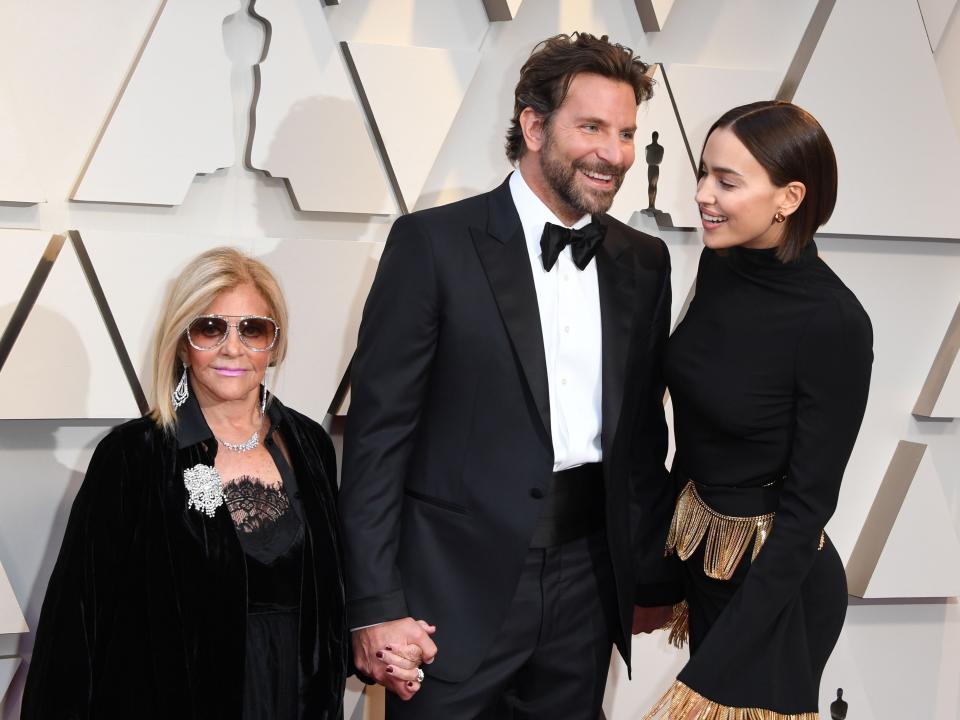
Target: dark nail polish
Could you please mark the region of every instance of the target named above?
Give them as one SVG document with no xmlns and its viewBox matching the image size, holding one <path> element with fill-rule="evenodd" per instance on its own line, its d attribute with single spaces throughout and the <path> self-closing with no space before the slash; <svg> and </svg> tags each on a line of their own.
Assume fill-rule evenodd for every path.
<svg viewBox="0 0 960 720">
<path fill-rule="evenodd" d="M 386 672 L 389 673 L 393 673 L 394 671 L 393 667 L 392 666 L 388 666 L 386 669 Z"/>
<path fill-rule="evenodd" d="M 385 645 L 385 650 L 388 651 L 392 652 L 392 646 L 388 646 L 390 645 L 386 646 Z"/>
<path fill-rule="evenodd" d="M 408 687 L 412 688 L 414 685 L 412 681 L 408 681 L 407 684 Z"/>
<path fill-rule="evenodd" d="M 376 656 L 378 659 L 382 659 L 383 657 L 383 652 L 379 651 L 376 652 Z"/>
</svg>

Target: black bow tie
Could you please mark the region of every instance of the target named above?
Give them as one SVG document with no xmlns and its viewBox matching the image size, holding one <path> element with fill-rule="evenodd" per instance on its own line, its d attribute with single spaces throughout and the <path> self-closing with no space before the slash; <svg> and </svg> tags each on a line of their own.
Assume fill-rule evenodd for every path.
<svg viewBox="0 0 960 720">
<path fill-rule="evenodd" d="M 544 228 L 540 243 L 542 253 L 541 257 L 544 269 L 549 272 L 556 262 L 563 249 L 570 245 L 572 258 L 578 269 L 582 270 L 589 264 L 605 237 L 606 227 L 595 221 L 579 229 L 571 229 L 546 222 Z"/>
</svg>

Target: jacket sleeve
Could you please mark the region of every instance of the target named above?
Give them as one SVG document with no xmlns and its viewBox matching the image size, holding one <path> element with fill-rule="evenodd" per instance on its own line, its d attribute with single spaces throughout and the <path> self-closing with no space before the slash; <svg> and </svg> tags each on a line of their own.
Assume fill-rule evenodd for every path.
<svg viewBox="0 0 960 720">
<path fill-rule="evenodd" d="M 351 402 L 344 436 L 344 458 L 339 501 L 344 543 L 349 627 L 354 628 L 408 616 L 401 577 L 396 562 L 407 467 L 435 353 L 439 324 L 439 303 L 435 263 L 431 244 L 416 214 L 400 217 L 392 228 L 365 306 L 351 372 Z"/>
<path fill-rule="evenodd" d="M 23 697 L 21 716 L 24 720 L 77 720 L 95 717 L 90 698 L 96 685 L 110 680 L 97 677 L 98 663 L 110 638 L 110 606 L 116 595 L 116 586 L 124 549 L 130 546 L 123 533 L 123 487 L 128 476 L 125 457 L 115 430 L 97 446 L 71 510 L 58 558 L 48 584 L 41 611 Z"/>
<path fill-rule="evenodd" d="M 648 392 L 643 396 L 632 444 L 632 461 L 630 474 L 636 567 L 635 605 L 650 607 L 673 604 L 682 599 L 683 591 L 676 558 L 664 556 L 664 546 L 672 517 L 675 495 L 665 464 L 668 442 L 668 432 L 664 412 L 665 383 L 663 373 L 663 358 L 670 329 L 672 297 L 670 276 L 671 272 L 670 259 L 666 246 L 661 242 L 665 265 L 645 353 L 651 363 Z"/>
<path fill-rule="evenodd" d="M 822 531 L 836 508 L 842 476 L 858 435 L 867 400 L 872 361 L 872 331 L 869 320 L 858 303 L 837 301 L 826 303 L 808 322 L 797 352 L 795 377 L 796 417 L 787 473 L 770 535 L 750 567 L 743 582 L 679 678 L 695 690 L 713 698 L 722 686 L 736 683 L 732 676 L 777 635 L 777 624 L 788 606 L 801 595 L 801 588 L 818 555 Z M 718 688 L 702 687 L 708 677 Z"/>
</svg>

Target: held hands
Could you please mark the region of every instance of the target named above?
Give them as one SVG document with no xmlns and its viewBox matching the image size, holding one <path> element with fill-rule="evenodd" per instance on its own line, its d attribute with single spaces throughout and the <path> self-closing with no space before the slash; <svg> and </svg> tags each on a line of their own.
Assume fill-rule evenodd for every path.
<svg viewBox="0 0 960 720">
<path fill-rule="evenodd" d="M 634 610 L 632 628 L 632 634 L 649 633 L 661 629 L 670 622 L 673 616 L 673 606 L 645 607 L 635 606 Z"/>
<path fill-rule="evenodd" d="M 409 700 L 420 688 L 418 669 L 421 663 L 431 664 L 438 650 L 430 637 L 437 629 L 424 621 L 408 617 L 357 630 L 352 633 L 352 640 L 355 664 L 358 670 L 396 694 L 404 700 Z"/>
</svg>

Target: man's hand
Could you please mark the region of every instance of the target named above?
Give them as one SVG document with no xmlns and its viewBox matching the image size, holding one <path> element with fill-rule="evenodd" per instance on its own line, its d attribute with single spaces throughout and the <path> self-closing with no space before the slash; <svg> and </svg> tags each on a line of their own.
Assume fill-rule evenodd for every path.
<svg viewBox="0 0 960 720">
<path fill-rule="evenodd" d="M 670 621 L 673 615 L 673 606 L 643 607 L 635 606 L 634 610 L 632 628 L 632 634 L 649 633 L 662 628 Z"/>
<path fill-rule="evenodd" d="M 417 681 L 417 669 L 421 661 L 427 664 L 432 663 L 438 649 L 429 636 L 437 629 L 428 623 L 408 617 L 398 620 L 390 621 L 354 631 L 352 637 L 355 664 L 358 670 L 396 694 L 404 700 L 409 700 L 419 689 L 420 685 Z"/>
</svg>

